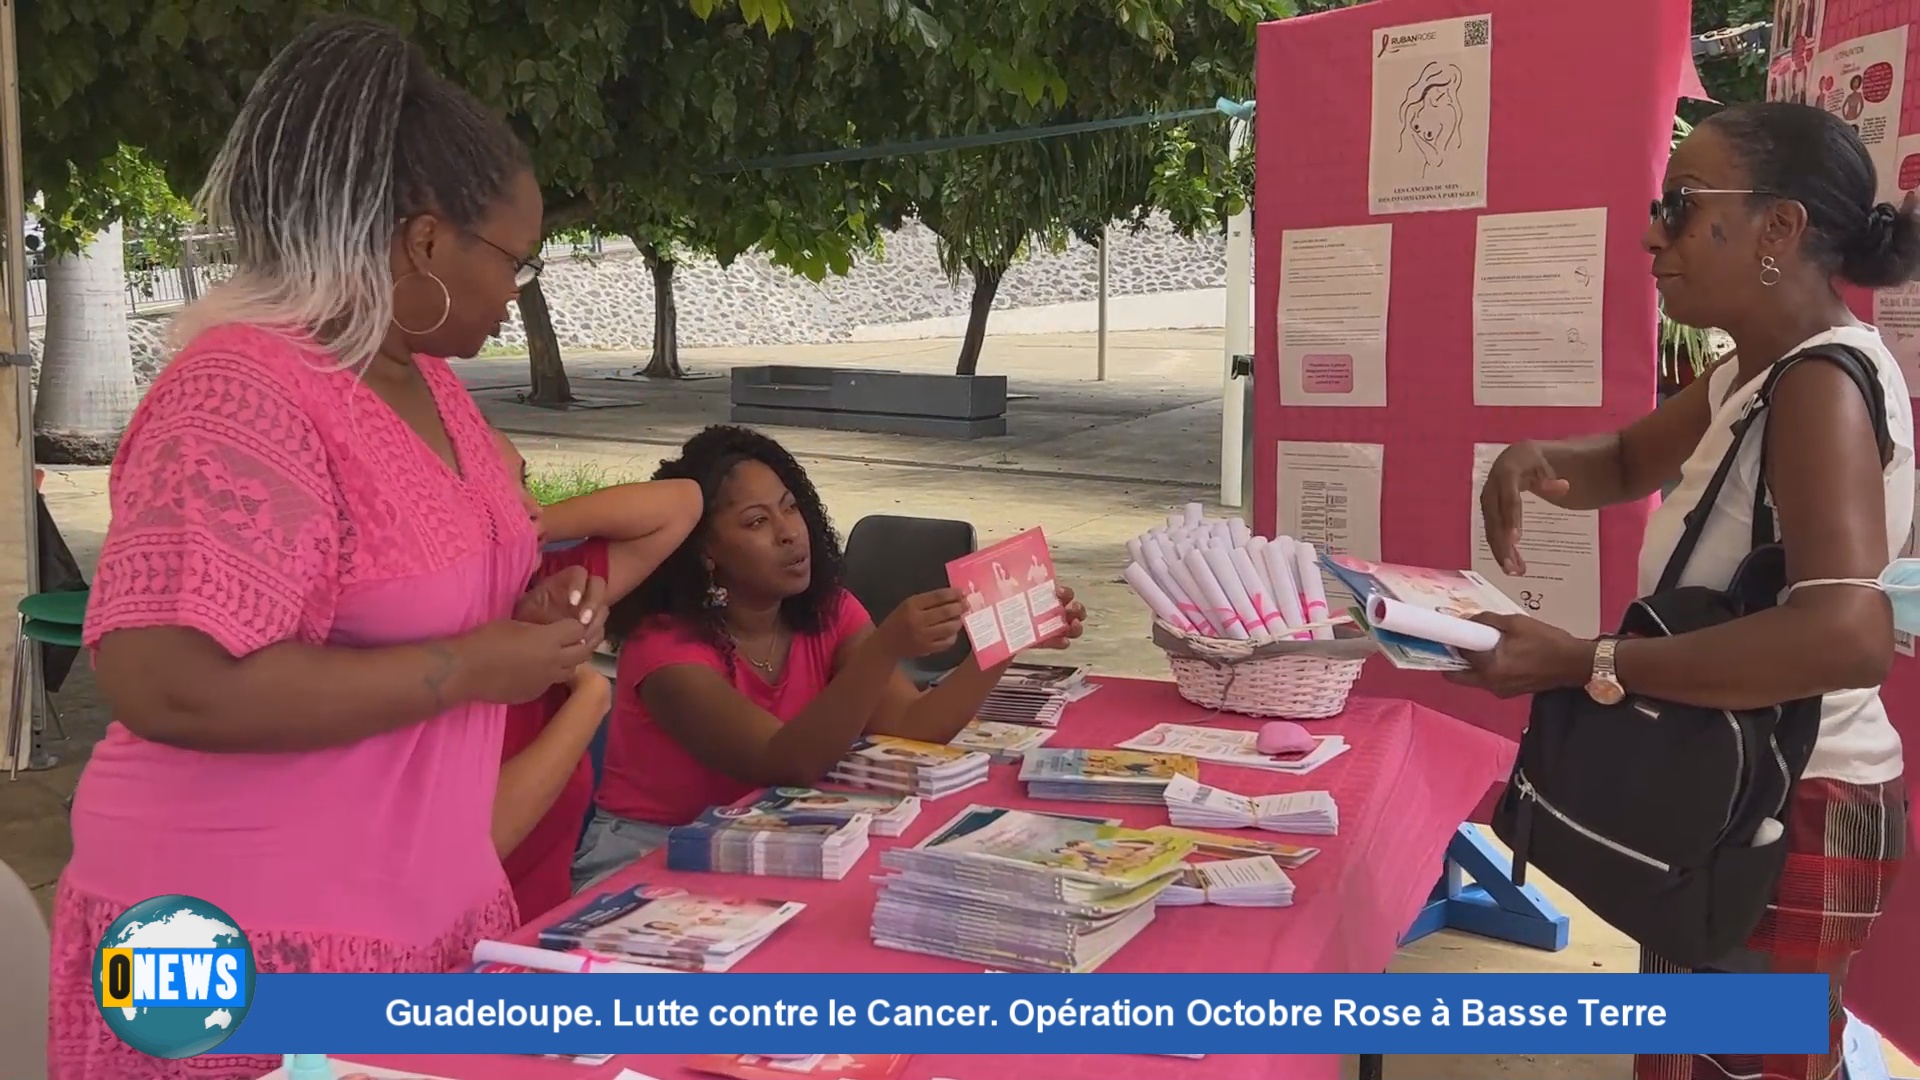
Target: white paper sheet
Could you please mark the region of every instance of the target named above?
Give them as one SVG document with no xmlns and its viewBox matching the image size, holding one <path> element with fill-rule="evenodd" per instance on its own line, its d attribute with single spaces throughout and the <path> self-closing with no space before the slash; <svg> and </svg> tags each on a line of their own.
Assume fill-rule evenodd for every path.
<svg viewBox="0 0 1920 1080">
<path fill-rule="evenodd" d="M 1384 448 L 1381 444 L 1282 441 L 1278 445 L 1278 534 L 1308 542 L 1323 551 L 1379 562 L 1381 542 L 1380 519 Z M 1322 571 L 1322 581 L 1330 613 L 1341 614 L 1358 602 L 1337 577 Z"/>
<path fill-rule="evenodd" d="M 1314 544 L 1318 550 L 1380 561 L 1380 513 L 1384 452 L 1381 444 L 1281 441 L 1278 445 L 1279 533 Z"/>
<path fill-rule="evenodd" d="M 1910 392 L 1920 392 L 1920 283 L 1909 283 L 1896 288 L 1877 290 L 1874 299 L 1874 322 L 1885 344 L 1897 360 Z"/>
<path fill-rule="evenodd" d="M 1369 206 L 1373 214 L 1482 208 L 1487 205 L 1487 168 L 1490 125 L 1492 16 L 1482 14 L 1375 30 L 1373 41 L 1372 127 L 1369 172 Z"/>
<path fill-rule="evenodd" d="M 1819 52 L 1812 67 L 1809 100 L 1850 123 L 1871 154 L 1879 180 L 1878 201 L 1898 202 L 1898 155 L 1903 90 L 1906 78 L 1908 27 L 1904 26 L 1858 37 Z"/>
<path fill-rule="evenodd" d="M 1521 552 L 1528 574 L 1518 577 L 1507 575 L 1496 563 L 1487 542 L 1478 496 L 1485 484 L 1493 462 L 1505 448 L 1504 444 L 1475 444 L 1472 489 L 1474 496 L 1469 509 L 1472 540 L 1471 569 L 1486 578 L 1529 614 L 1581 638 L 1594 638 L 1601 633 L 1598 511 L 1566 511 L 1530 494 L 1523 496 Z"/>
<path fill-rule="evenodd" d="M 1378 407 L 1386 406 L 1386 340 L 1392 236 L 1390 223 L 1364 226 L 1284 231 L 1282 238 L 1282 262 L 1278 320 L 1280 347 L 1281 396 L 1282 404 Z"/>
<path fill-rule="evenodd" d="M 1602 343 L 1606 216 L 1605 207 L 1573 210 L 1480 216 L 1477 223 L 1473 324 L 1474 404 L 1486 406 L 1600 406 L 1602 402 Z"/>
<path fill-rule="evenodd" d="M 1912 525 L 1907 541 L 1898 554 L 1898 558 L 1912 558 L 1920 551 L 1920 473 L 1916 473 L 1915 485 L 1916 493 Z M 1901 656 L 1916 657 L 1916 642 L 1913 635 L 1895 630 L 1895 649 Z"/>
</svg>

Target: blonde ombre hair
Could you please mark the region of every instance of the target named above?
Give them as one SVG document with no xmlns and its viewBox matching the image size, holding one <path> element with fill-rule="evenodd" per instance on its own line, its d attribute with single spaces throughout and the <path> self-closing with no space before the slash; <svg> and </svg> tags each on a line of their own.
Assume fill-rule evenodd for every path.
<svg viewBox="0 0 1920 1080">
<path fill-rule="evenodd" d="M 432 71 L 416 48 L 393 26 L 349 16 L 313 24 L 280 52 L 253 85 L 195 201 L 210 228 L 232 236 L 234 274 L 179 314 L 169 331 L 174 350 L 218 324 L 245 323 L 307 334 L 348 368 L 359 365 L 377 353 L 393 321 L 392 243 L 396 231 L 406 219 L 429 212 L 461 228 L 472 228 L 528 161 L 524 146 L 507 125 L 470 95 Z"/>
</svg>

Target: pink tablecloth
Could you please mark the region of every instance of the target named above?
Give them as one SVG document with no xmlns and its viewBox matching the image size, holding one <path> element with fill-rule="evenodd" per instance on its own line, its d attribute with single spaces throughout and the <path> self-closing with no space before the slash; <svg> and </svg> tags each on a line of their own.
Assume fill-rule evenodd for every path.
<svg viewBox="0 0 1920 1080">
<path fill-rule="evenodd" d="M 1439 877 L 1447 844 L 1460 823 L 1509 768 L 1514 744 L 1442 714 L 1401 700 L 1355 698 L 1341 717 L 1307 724 L 1316 733 L 1343 733 L 1353 749 L 1303 778 L 1203 763 L 1203 780 L 1245 794 L 1324 789 L 1332 792 L 1340 812 L 1339 836 L 1307 839 L 1323 853 L 1294 872 L 1297 900 L 1287 909 L 1174 908 L 1160 911 L 1149 929 L 1102 967 L 1102 972 L 1377 972 L 1387 968 L 1398 942 Z M 877 948 L 868 939 L 878 849 L 917 841 L 970 803 L 1102 813 L 1141 826 L 1166 823 L 1163 808 L 1030 801 L 1011 767 L 996 766 L 989 783 L 929 804 L 903 838 L 881 838 L 848 878 L 839 882 L 760 878 L 755 892 L 808 903 L 808 909 L 736 968 L 748 972 L 967 972 L 981 967 Z M 1336 1057 L 1214 1056 L 1202 1062 L 1144 1056 L 1018 1057 L 927 1055 L 913 1058 L 903 1080 L 1181 1080 L 1301 1080 L 1339 1075 Z M 1202 722 L 1251 730 L 1258 721 L 1216 715 L 1182 701 L 1168 682 L 1104 678 L 1102 689 L 1070 707 L 1051 747 L 1107 747 L 1160 722 Z M 625 1066 L 660 1080 L 692 1080 L 675 1056 L 633 1055 L 596 1069 L 523 1058 L 380 1058 L 372 1062 L 467 1080 L 607 1080 Z M 697 891 L 716 888 L 712 875 L 668 872 L 657 854 L 613 879 L 607 887 L 666 882 Z"/>
</svg>

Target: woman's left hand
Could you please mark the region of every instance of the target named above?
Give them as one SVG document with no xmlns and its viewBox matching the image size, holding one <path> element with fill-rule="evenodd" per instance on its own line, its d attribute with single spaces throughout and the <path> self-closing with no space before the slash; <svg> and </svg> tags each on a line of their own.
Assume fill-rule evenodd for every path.
<svg viewBox="0 0 1920 1080">
<path fill-rule="evenodd" d="M 596 650 L 604 640 L 606 613 L 606 581 L 592 575 L 583 566 L 569 566 L 536 582 L 515 606 L 514 617 L 522 621 L 547 624 L 566 619 L 576 619 L 586 626 L 586 643 Z"/>
<path fill-rule="evenodd" d="M 1055 592 L 1063 608 L 1065 630 L 1034 646 L 1039 648 L 1064 649 L 1083 634 L 1086 613 L 1084 605 L 1076 601 L 1074 592 L 1070 587 L 1056 584 Z"/>
<path fill-rule="evenodd" d="M 1503 699 L 1586 684 L 1591 676 L 1595 642 L 1577 638 L 1546 622 L 1524 616 L 1482 613 L 1471 620 L 1499 629 L 1501 640 L 1493 650 L 1484 652 L 1457 650 L 1470 667 L 1468 671 L 1448 673 L 1447 678 L 1456 683 L 1486 690 Z"/>
</svg>

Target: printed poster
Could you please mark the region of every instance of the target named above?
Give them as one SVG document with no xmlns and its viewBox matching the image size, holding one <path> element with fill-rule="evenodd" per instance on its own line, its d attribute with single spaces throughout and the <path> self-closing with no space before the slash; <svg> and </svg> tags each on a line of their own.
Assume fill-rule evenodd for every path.
<svg viewBox="0 0 1920 1080">
<path fill-rule="evenodd" d="M 1854 128 L 1871 155 L 1880 183 L 1877 201 L 1898 202 L 1900 125 L 1909 27 L 1900 27 L 1855 38 L 1817 54 L 1812 71 L 1812 102 L 1843 119 Z"/>
<path fill-rule="evenodd" d="M 1385 407 L 1386 403 L 1386 347 L 1392 232 L 1391 224 L 1283 231 L 1278 323 L 1280 347 L 1281 398 L 1283 405 Z"/>
<path fill-rule="evenodd" d="M 1280 441 L 1277 456 L 1277 533 L 1313 544 L 1318 551 L 1373 560 L 1380 559 L 1384 446 L 1380 444 Z M 1337 614 L 1357 602 L 1338 577 L 1322 571 L 1330 611 Z"/>
<path fill-rule="evenodd" d="M 1581 638 L 1597 638 L 1601 632 L 1601 612 L 1598 511 L 1573 511 L 1554 506 L 1534 494 L 1523 495 L 1520 553 L 1527 566 L 1525 576 L 1508 576 L 1494 559 L 1486 537 L 1485 522 L 1476 497 L 1470 508 L 1472 551 L 1470 567 L 1529 614 Z M 1484 488 L 1493 463 L 1505 444 L 1475 444 L 1471 489 L 1477 495 Z"/>
<path fill-rule="evenodd" d="M 1905 196 L 1920 189 L 1920 134 L 1901 136 L 1896 145 L 1894 174 L 1892 178 L 1893 197 L 1886 197 L 1887 186 L 1886 178 L 1882 177 L 1883 200 L 1899 207 Z"/>
<path fill-rule="evenodd" d="M 1909 283 L 1903 286 L 1875 291 L 1873 323 L 1879 331 L 1883 341 L 1896 359 L 1910 393 L 1920 392 L 1920 283 Z"/>
<path fill-rule="evenodd" d="M 1602 402 L 1602 335 L 1607 211 L 1604 207 L 1550 212 L 1481 215 L 1477 221 L 1473 322 L 1473 403 L 1482 406 L 1600 406 Z"/>
<path fill-rule="evenodd" d="M 1814 56 L 1818 51 L 1820 34 L 1827 0 L 1775 0 L 1768 69 L 1767 100 L 1805 102 L 1809 100 L 1809 76 Z"/>
<path fill-rule="evenodd" d="M 1370 213 L 1383 214 L 1482 208 L 1486 206 L 1491 94 L 1491 14 L 1485 14 L 1378 29 L 1373 36 L 1372 126 L 1369 171 Z"/>
</svg>

